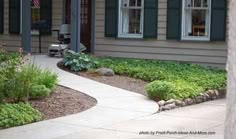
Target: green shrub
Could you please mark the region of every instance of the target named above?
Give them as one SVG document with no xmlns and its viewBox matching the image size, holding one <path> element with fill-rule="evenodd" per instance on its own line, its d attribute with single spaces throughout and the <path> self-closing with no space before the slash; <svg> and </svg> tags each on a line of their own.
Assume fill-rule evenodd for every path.
<svg viewBox="0 0 236 139">
<path fill-rule="evenodd" d="M 29 97 L 35 99 L 42 98 L 46 97 L 50 95 L 51 90 L 49 89 L 44 85 L 32 85 L 29 91 Z"/>
<path fill-rule="evenodd" d="M 171 83 L 166 81 L 155 81 L 150 83 L 145 87 L 145 88 L 149 97 L 152 99 L 163 99 L 161 100 L 168 98 L 168 94 L 169 95 L 173 92 L 175 88 L 174 84 Z"/>
<path fill-rule="evenodd" d="M 34 122 L 40 121 L 42 118 L 42 116 L 40 112 L 33 108 L 32 108 L 30 104 L 20 103 L 18 104 L 0 104 L 0 129 L 6 128 L 23 125 L 28 124 Z"/>
<path fill-rule="evenodd" d="M 151 99 L 169 100 L 170 99 L 181 99 L 198 96 L 199 94 L 203 92 L 203 88 L 200 87 L 193 83 L 191 83 L 191 84 L 184 81 L 179 80 L 174 82 L 162 81 L 155 81 L 148 84 L 145 88 L 148 95 Z"/>
<path fill-rule="evenodd" d="M 10 60 L 9 62 L 4 63 L 4 66 L 0 66 L 0 103 L 5 101 L 6 102 L 17 102 L 26 101 L 29 97 L 29 90 L 32 89 L 32 86 L 42 85 L 51 90 L 54 88 L 57 83 L 57 79 L 58 77 L 55 73 L 51 72 L 48 70 L 44 70 L 34 65 L 20 65 L 16 64 Z M 42 92 L 43 95 L 46 92 Z"/>
<path fill-rule="evenodd" d="M 46 69 L 42 69 L 39 67 L 34 65 L 32 68 L 33 68 L 33 71 L 32 76 L 34 77 L 32 83 L 34 85 L 43 85 L 47 88 L 51 90 L 55 87 L 58 81 L 58 75 L 56 73 L 52 72 L 51 71 Z"/>
<path fill-rule="evenodd" d="M 69 50 L 65 55 L 63 60 L 64 66 L 69 67 L 70 67 L 71 70 L 76 72 L 81 71 L 85 71 L 89 69 L 93 69 L 97 67 L 97 64 L 95 60 L 91 57 L 90 56 L 83 53 L 77 53 L 73 51 Z"/>
</svg>

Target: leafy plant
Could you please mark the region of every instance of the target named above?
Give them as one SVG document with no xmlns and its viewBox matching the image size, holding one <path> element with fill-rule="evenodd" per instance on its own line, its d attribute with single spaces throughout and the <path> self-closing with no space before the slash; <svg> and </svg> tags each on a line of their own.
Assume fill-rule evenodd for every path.
<svg viewBox="0 0 236 139">
<path fill-rule="evenodd" d="M 179 98 L 185 98 L 186 96 L 190 96 L 201 93 L 209 89 L 220 89 L 226 87 L 226 71 L 217 69 L 210 68 L 206 68 L 198 65 L 193 64 L 173 62 L 154 60 L 135 59 L 123 58 L 99 57 L 95 59 L 98 61 L 98 67 L 105 67 L 113 69 L 115 73 L 119 75 L 123 75 L 151 82 L 156 81 L 164 81 L 164 83 L 159 83 L 159 85 L 165 85 L 169 86 L 168 82 L 169 83 L 174 84 L 176 93 L 172 93 L 172 97 Z M 180 95 L 176 95 L 178 91 Z"/>
<path fill-rule="evenodd" d="M 6 60 L 0 63 L 0 103 L 7 102 L 25 102 L 28 100 L 29 96 L 29 89 L 33 88 L 32 87 L 32 86 L 43 85 L 47 88 L 51 90 L 54 88 L 57 83 L 57 80 L 58 76 L 54 73 L 48 70 L 44 70 L 37 66 L 34 65 L 24 64 L 27 63 L 27 59 L 24 58 L 22 49 L 20 49 L 19 52 L 19 57 Z M 42 92 L 43 94 L 46 92 Z"/>
<path fill-rule="evenodd" d="M 42 69 L 39 67 L 35 65 L 32 65 L 32 76 L 34 77 L 32 81 L 32 84 L 35 85 L 43 85 L 47 88 L 51 90 L 54 89 L 54 88 L 56 85 L 58 81 L 58 75 L 56 73 L 49 71 L 51 70 L 46 69 Z"/>
<path fill-rule="evenodd" d="M 29 97 L 34 99 L 43 98 L 44 98 L 50 95 L 51 90 L 49 89 L 44 85 L 32 85 L 29 91 Z"/>
<path fill-rule="evenodd" d="M 175 88 L 174 84 L 171 83 L 166 81 L 155 81 L 151 83 L 146 86 L 145 88 L 147 92 L 149 97 L 152 99 L 163 99 L 161 100 L 168 98 L 168 95 L 172 93 L 173 92 Z"/>
<path fill-rule="evenodd" d="M 73 51 L 69 50 L 65 55 L 63 61 L 63 62 L 66 67 L 70 67 L 71 70 L 76 72 L 81 71 L 85 71 L 89 69 L 93 69 L 97 67 L 97 62 L 93 59 L 95 58 L 90 57 L 90 56 L 83 53 L 77 53 Z"/>
<path fill-rule="evenodd" d="M 28 124 L 34 122 L 40 121 L 42 118 L 42 114 L 38 111 L 36 109 L 32 108 L 30 104 L 26 103 L 20 103 L 18 104 L 0 104 L 0 129 L 6 128 L 23 125 Z"/>
</svg>

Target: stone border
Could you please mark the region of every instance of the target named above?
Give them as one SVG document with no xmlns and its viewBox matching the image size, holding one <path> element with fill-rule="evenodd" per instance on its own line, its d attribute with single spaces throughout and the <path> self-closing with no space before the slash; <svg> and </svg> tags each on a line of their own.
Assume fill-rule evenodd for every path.
<svg viewBox="0 0 236 139">
<path fill-rule="evenodd" d="M 159 108 L 158 112 L 170 110 L 181 107 L 183 107 L 191 105 L 198 104 L 204 102 L 213 100 L 223 98 L 226 96 L 226 90 L 224 89 L 220 90 L 209 90 L 204 93 L 201 93 L 200 95 L 193 98 L 187 98 L 183 100 L 178 100 L 174 99 L 166 100 L 168 101 L 162 100 L 158 101 Z"/>
</svg>

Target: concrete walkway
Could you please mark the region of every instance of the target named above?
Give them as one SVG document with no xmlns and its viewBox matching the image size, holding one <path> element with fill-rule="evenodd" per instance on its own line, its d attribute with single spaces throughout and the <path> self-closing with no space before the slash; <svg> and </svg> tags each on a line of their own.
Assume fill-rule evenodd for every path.
<svg viewBox="0 0 236 139">
<path fill-rule="evenodd" d="M 35 63 L 44 68 L 48 68 L 58 73 L 60 81 L 59 84 L 85 93 L 97 99 L 98 103 L 96 106 L 84 112 L 78 114 L 32 124 L 0 131 L 0 139 L 111 139 L 150 139 L 154 138 L 161 139 L 184 138 L 188 139 L 191 138 L 210 138 L 219 139 L 223 138 L 223 125 L 225 116 L 225 100 L 218 100 L 182 108 L 166 112 L 155 114 L 157 107 L 156 103 L 139 94 L 110 86 L 65 72 L 57 68 L 56 63 L 60 60 L 55 58 L 49 58 L 45 56 L 35 56 Z M 187 134 L 191 131 L 205 131 L 200 133 L 204 133 L 209 131 L 214 135 L 194 135 L 194 136 Z M 181 135 L 174 132 L 182 131 Z M 145 134 L 138 135 L 143 130 Z M 163 133 L 166 131 L 170 131 L 171 133 Z"/>
</svg>

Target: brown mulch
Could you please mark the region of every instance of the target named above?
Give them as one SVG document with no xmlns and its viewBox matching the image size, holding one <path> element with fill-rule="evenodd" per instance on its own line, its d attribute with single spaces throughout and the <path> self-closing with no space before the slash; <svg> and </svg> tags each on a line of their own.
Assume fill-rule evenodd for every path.
<svg viewBox="0 0 236 139">
<path fill-rule="evenodd" d="M 62 64 L 62 62 L 59 62 L 58 65 L 59 68 L 61 69 L 75 74 L 93 80 L 106 84 L 116 87 L 120 88 L 134 92 L 144 95 L 146 95 L 145 88 L 145 86 L 149 83 L 141 80 L 128 77 L 124 76 L 117 75 L 109 77 L 105 76 L 101 76 L 93 72 L 88 71 L 86 72 L 78 72 L 80 73 L 70 71 L 70 69 L 69 69 Z"/>
<path fill-rule="evenodd" d="M 145 90 L 145 85 L 149 83 L 138 79 L 130 78 L 131 77 L 121 76 L 117 75 L 109 77 L 107 76 L 103 76 L 97 75 L 93 73 L 89 72 L 80 72 L 79 75 L 83 77 L 87 78 L 103 83 L 116 87 L 120 88 L 134 92 L 144 95 L 146 95 Z"/>
<path fill-rule="evenodd" d="M 43 119 L 45 120 L 52 119 L 60 117 L 78 113 L 86 110 L 96 105 L 97 101 L 93 98 L 89 96 L 79 92 L 65 87 L 59 86 L 56 87 L 56 88 L 50 96 L 46 98 L 38 100 L 30 100 L 30 103 L 31 105 L 42 113 L 43 113 Z"/>
</svg>

